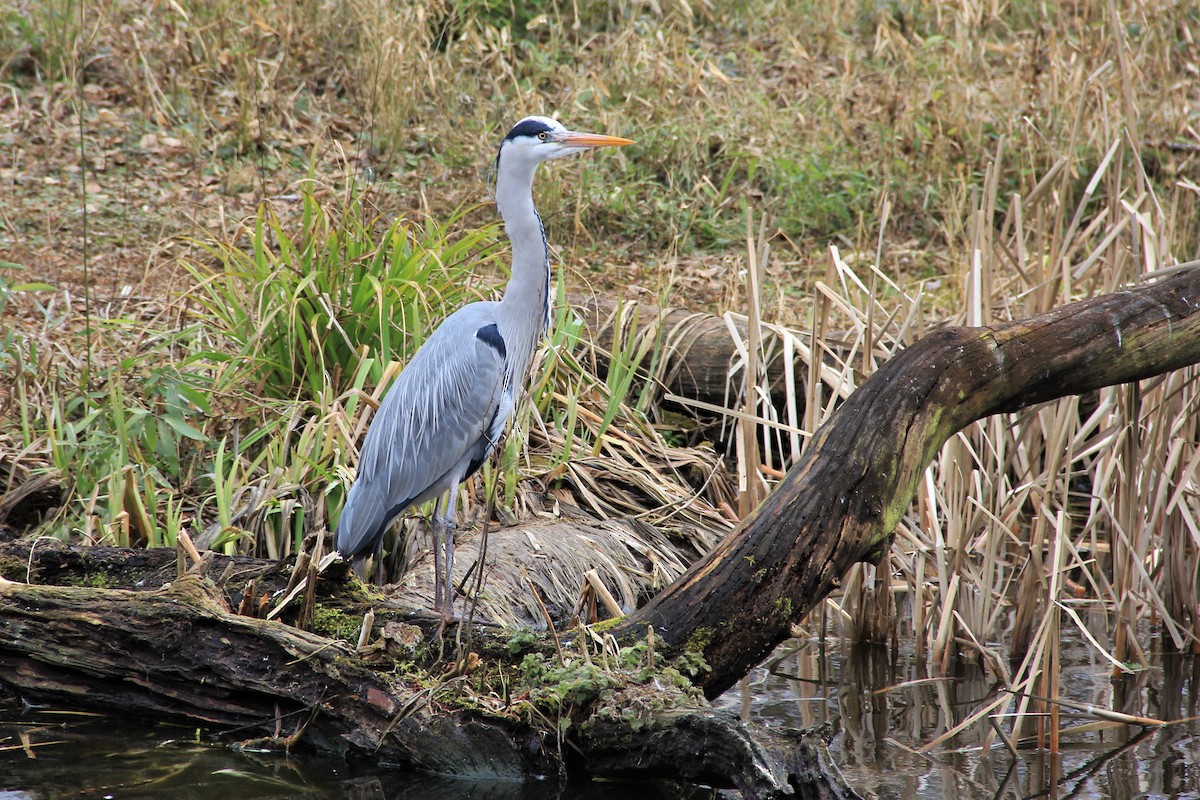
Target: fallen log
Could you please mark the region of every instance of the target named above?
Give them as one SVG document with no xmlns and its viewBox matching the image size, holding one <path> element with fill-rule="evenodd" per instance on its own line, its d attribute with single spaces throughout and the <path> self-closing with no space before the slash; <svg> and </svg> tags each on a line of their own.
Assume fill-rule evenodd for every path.
<svg viewBox="0 0 1200 800">
<path fill-rule="evenodd" d="M 232 613 L 223 595 L 193 573 L 149 592 L 8 583 L 0 588 L 0 684 L 19 695 L 60 703 L 179 715 L 221 726 L 251 727 L 287 746 L 304 741 L 321 747 L 376 754 L 422 769 L 501 777 L 559 776 L 571 769 L 606 775 L 652 774 L 735 786 L 751 797 L 855 795 L 820 765 L 820 742 L 790 746 L 708 709 L 699 693 L 712 697 L 731 685 L 787 635 L 790 625 L 828 594 L 854 562 L 881 557 L 926 465 L 948 437 L 974 420 L 1054 398 L 1147 377 L 1200 362 L 1200 269 L 1179 269 L 1152 283 L 1070 305 L 1008 326 L 941 329 L 893 358 L 838 409 L 776 492 L 732 534 L 646 605 L 616 622 L 545 636 L 467 626 L 439 638 L 436 620 L 388 608 L 385 600 L 327 572 L 317 607 L 344 620 L 372 606 L 376 615 L 362 652 L 336 623 L 326 636 Z M 11 582 L 30 571 L 15 558 L 0 565 Z M 667 744 L 678 740 L 695 751 L 693 759 Z"/>
<path fill-rule="evenodd" d="M 570 302 L 588 329 L 588 339 L 598 346 L 598 374 L 604 374 L 614 341 L 628 343 L 647 339 L 661 347 L 662 357 L 655 379 L 667 392 L 715 405 L 737 402 L 741 387 L 737 366 L 739 358 L 734 332 L 744 342 L 749 338 L 747 321 L 744 316 L 731 314 L 729 323 L 723 316 L 674 308 L 659 308 L 635 302 L 620 304 L 601 298 L 572 297 Z M 764 367 L 773 395 L 782 400 L 784 393 L 785 367 L 781 349 L 776 348 Z M 807 363 L 798 351 L 795 356 L 796 374 L 806 375 Z M 644 380 L 652 377 L 644 369 L 639 377 Z"/>
<path fill-rule="evenodd" d="M 709 406 L 726 407 L 738 406 L 745 391 L 745 361 L 741 353 L 751 339 L 747 317 L 732 312 L 720 315 L 635 303 L 615 303 L 605 298 L 572 296 L 569 301 L 587 329 L 587 339 L 597 346 L 596 374 L 606 375 L 614 341 L 636 351 L 645 342 L 649 352 L 658 351 L 659 359 L 646 359 L 638 371 L 638 380 L 651 382 L 665 392 Z M 798 412 L 803 413 L 805 394 L 801 389 L 789 396 L 788 375 L 807 376 L 813 354 L 810 334 L 764 323 L 758 335 L 765 358 L 760 367 L 773 402 L 782 419 L 787 403 L 795 402 Z M 830 392 L 839 392 L 841 383 L 827 385 Z M 825 348 L 837 349 L 837 343 L 825 340 Z M 654 361 L 653 371 L 647 366 Z"/>
<path fill-rule="evenodd" d="M 788 636 L 791 626 L 831 592 L 854 563 L 881 559 L 924 471 L 946 440 L 975 420 L 1061 397 L 1143 379 L 1200 362 L 1200 270 L 1191 264 L 1149 284 L 1071 304 L 1010 324 L 994 327 L 940 329 L 902 351 L 864 382 L 817 432 L 803 457 L 752 515 L 680 578 L 646 605 L 620 621 L 613 633 L 620 641 L 634 638 L 652 626 L 670 656 L 694 650 L 712 667 L 697 680 L 709 698 L 721 694 Z"/>
<path fill-rule="evenodd" d="M 568 768 L 606 777 L 656 777 L 736 787 L 749 797 L 789 797 L 799 787 L 813 798 L 856 797 L 833 771 L 826 772 L 823 742 L 805 735 L 785 736 L 742 724 L 734 715 L 711 709 L 681 681 L 663 685 L 624 669 L 541 655 L 530 635 L 514 645 L 512 630 L 473 630 L 469 650 L 439 639 L 440 618 L 393 607 L 381 597 L 363 599 L 344 567 L 325 576 L 323 604 L 358 611 L 371 606 L 378 638 L 373 646 L 359 651 L 345 640 L 231 612 L 236 586 L 222 590 L 216 582 L 233 574 L 256 581 L 269 595 L 281 592 L 290 571 L 273 562 L 216 556 L 164 586 L 145 590 L 39 585 L 0 580 L 0 686 L 28 701 L 72 708 L 94 708 L 156 719 L 182 719 L 253 736 L 239 744 L 284 749 L 307 747 L 430 772 L 492 781 L 565 780 Z M 70 547 L 56 543 L 11 542 L 0 546 L 0 563 L 7 574 L 18 568 L 44 579 L 93 581 L 99 573 L 131 585 L 151 585 L 175 567 L 175 551 Z M 560 732 L 578 727 L 569 744 Z M 642 708 L 639 724 L 627 712 Z"/>
<path fill-rule="evenodd" d="M 186 574 L 165 588 L 144 591 L 27 585 L 9 582 L 0 587 L 4 615 L 0 628 L 0 669 L 5 685 L 27 699 L 70 707 L 114 709 L 148 718 L 185 718 L 221 728 L 258 730 L 284 746 L 307 736 L 308 744 L 343 754 L 356 750 L 395 764 L 417 766 L 435 772 L 511 780 L 558 772 L 558 759 L 542 745 L 542 735 L 531 726 L 497 716 L 485 722 L 468 709 L 441 709 L 438 691 L 452 691 L 453 678 L 429 690 L 358 659 L 351 645 L 284 624 L 232 614 L 208 581 Z"/>
</svg>

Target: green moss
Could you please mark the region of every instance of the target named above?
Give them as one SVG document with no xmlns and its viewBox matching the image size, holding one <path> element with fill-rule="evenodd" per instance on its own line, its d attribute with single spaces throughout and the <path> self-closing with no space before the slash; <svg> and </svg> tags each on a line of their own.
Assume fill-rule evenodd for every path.
<svg viewBox="0 0 1200 800">
<path fill-rule="evenodd" d="M 0 558 L 0 575 L 9 580 L 20 582 L 25 582 L 27 578 L 27 565 L 25 561 L 9 558 Z"/>
<path fill-rule="evenodd" d="M 636 669 L 650 665 L 650 657 L 651 651 L 648 642 L 643 639 L 629 646 L 621 648 L 619 652 L 621 666 L 628 669 Z M 654 653 L 653 661 L 660 664 L 662 660 L 661 655 Z"/>
<path fill-rule="evenodd" d="M 688 650 L 677 657 L 672 663 L 672 667 L 668 668 L 687 681 L 687 686 L 677 683 L 682 688 L 694 689 L 690 680 L 703 673 L 710 672 L 711 668 L 704 657 L 702 651 L 692 651 Z"/>
<path fill-rule="evenodd" d="M 790 598 L 784 597 L 780 597 L 775 602 L 776 612 L 786 620 L 790 620 L 793 612 L 793 606 Z"/>
<path fill-rule="evenodd" d="M 510 654 L 514 655 L 519 655 L 524 652 L 536 650 L 542 639 L 536 633 L 529 629 L 525 628 L 518 628 L 509 638 L 507 644 Z"/>
<path fill-rule="evenodd" d="M 522 686 L 527 691 L 529 700 L 545 711 L 557 715 L 586 704 L 597 698 L 602 690 L 612 687 L 617 683 L 617 679 L 593 662 L 581 659 L 568 659 L 557 663 L 537 653 L 527 655 L 520 664 Z"/>
<path fill-rule="evenodd" d="M 620 617 L 615 617 L 594 623 L 588 626 L 594 633 L 601 634 L 605 633 L 616 627 L 622 620 Z"/>
<path fill-rule="evenodd" d="M 362 624 L 362 619 L 355 615 L 348 614 L 339 610 L 318 604 L 313 608 L 312 627 L 313 632 L 332 638 L 353 642 L 357 641 Z"/>
<path fill-rule="evenodd" d="M 570 724 L 591 722 L 580 713 L 602 717 L 627 716 L 626 700 L 636 697 L 637 713 L 629 721 L 680 702 L 694 702 L 702 698 L 702 692 L 691 682 L 691 677 L 709 669 L 702 655 L 702 645 L 709 639 L 704 636 L 691 642 L 698 648 L 668 662 L 652 642 L 643 639 L 621 648 L 616 652 L 600 650 L 587 656 L 570 655 L 562 659 L 538 652 L 527 654 L 519 666 L 519 673 L 512 685 L 506 687 L 508 695 L 519 697 L 534 707 L 541 717 L 551 719 L 562 733 Z"/>
<path fill-rule="evenodd" d="M 704 653 L 711 642 L 716 633 L 713 628 L 705 627 L 698 627 L 689 638 L 684 648 L 684 652 L 699 654 Z"/>
<path fill-rule="evenodd" d="M 592 716 L 582 722 L 580 729 L 585 732 L 605 721 L 620 720 L 624 726 L 606 726 L 605 736 L 620 736 L 661 726 L 668 717 L 665 713 L 676 709 L 691 710 L 706 706 L 702 693 L 674 669 L 666 668 L 658 674 L 656 680 L 639 683 L 625 681 L 619 686 L 602 693 Z"/>
<path fill-rule="evenodd" d="M 77 576 L 71 576 L 67 584 L 82 588 L 91 588 L 102 589 L 115 588 L 110 577 L 104 573 L 95 572 L 97 573 L 87 573 Z"/>
</svg>

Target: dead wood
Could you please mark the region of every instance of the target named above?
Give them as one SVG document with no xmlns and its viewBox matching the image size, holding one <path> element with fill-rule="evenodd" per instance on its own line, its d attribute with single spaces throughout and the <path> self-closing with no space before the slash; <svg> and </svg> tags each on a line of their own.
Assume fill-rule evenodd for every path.
<svg viewBox="0 0 1200 800">
<path fill-rule="evenodd" d="M 0 543 L 0 565 L 4 577 L 23 583 L 50 585 L 98 586 L 143 591 L 167 587 L 180 573 L 180 560 L 176 550 L 163 548 L 126 548 L 102 546 L 71 546 L 53 539 L 34 539 Z M 227 590 L 227 601 L 233 603 L 246 583 L 254 580 L 264 592 L 274 592 L 286 585 L 288 578 L 287 564 L 246 557 L 228 556 L 212 553 L 203 575 L 216 585 Z"/>
<path fill-rule="evenodd" d="M 860 797 L 843 782 L 835 765 L 829 762 L 824 746 L 812 734 L 769 729 L 759 724 L 741 722 L 732 712 L 715 711 L 663 712 L 653 716 L 634 738 L 630 736 L 626 722 L 610 717 L 597 719 L 578 739 L 586 751 L 590 769 L 617 777 L 683 777 L 696 784 L 723 785 L 730 781 L 747 795 L 796 796 L 813 800 L 839 800 Z M 626 707 L 629 703 L 624 700 L 609 707 Z"/>
<path fill-rule="evenodd" d="M 653 376 L 644 365 L 638 375 L 643 380 L 654 380 L 664 391 L 687 399 L 721 407 L 737 404 L 744 390 L 745 368 L 739 349 L 749 338 L 749 322 L 743 314 L 718 315 L 635 303 L 618 304 L 605 298 L 574 296 L 570 302 L 588 329 L 588 339 L 598 347 L 598 373 L 605 374 L 608 363 L 607 355 L 615 341 L 627 342 L 648 339 L 659 346 L 660 358 Z M 791 338 L 794 375 L 806 376 L 811 352 L 809 334 L 771 325 L 763 325 L 762 340 L 766 356 L 763 367 L 773 401 L 781 410 L 788 399 L 785 336 Z M 796 398 L 799 410 L 803 411 L 804 394 L 800 391 Z M 836 347 L 836 343 L 825 341 L 825 347 Z"/>
<path fill-rule="evenodd" d="M 633 753 L 645 753 L 642 775 L 736 787 L 749 797 L 784 797 L 801 787 L 813 797 L 854 797 L 837 775 L 822 772 L 823 744 L 807 737 L 763 738 L 679 688 L 634 681 L 621 683 L 589 705 L 562 709 L 581 732 L 569 742 L 561 738 L 558 724 L 495 692 L 499 686 L 520 686 L 502 675 L 509 633 L 471 632 L 473 649 L 447 661 L 436 656 L 436 618 L 408 617 L 419 624 L 398 624 L 385 605 L 377 610 L 375 642 L 363 653 L 346 643 L 280 623 L 237 615 L 211 578 L 188 573 L 165 586 L 142 591 L 0 582 L 0 684 L 28 702 L 71 708 L 92 708 L 155 719 L 183 719 L 230 731 L 254 746 L 309 747 L 437 773 L 493 780 L 563 779 L 569 763 L 594 775 L 617 777 L 639 774 Z M 88 581 L 100 564 L 110 564 L 120 579 L 145 586 L 170 569 L 174 552 L 70 547 L 55 543 L 31 549 L 28 542 L 5 543 L 0 554 L 7 569 L 21 562 L 35 575 Z M 204 567 L 210 575 L 228 575 L 230 567 L 278 587 L 286 576 L 276 563 L 218 557 Z M 637 722 L 625 712 L 637 705 L 652 712 Z M 325 592 L 361 585 L 329 580 Z M 132 562 L 139 562 L 148 574 L 138 579 Z M 455 650 L 450 640 L 442 644 L 447 655 Z"/>
<path fill-rule="evenodd" d="M 186 575 L 165 588 L 145 592 L 7 583 L 0 587 L 0 674 L 9 688 L 30 701 L 68 707 L 97 708 L 152 718 L 183 718 L 281 741 L 290 736 L 338 753 L 369 753 L 381 761 L 421 767 L 430 771 L 508 779 L 558 772 L 560 760 L 543 746 L 543 736 L 530 726 L 502 717 L 487 719 L 471 711 L 443 709 L 438 695 L 453 679 L 432 690 L 412 685 L 359 659 L 347 644 L 278 623 L 235 615 L 204 580 Z"/>
<path fill-rule="evenodd" d="M 730 687 L 789 635 L 790 627 L 829 594 L 856 561 L 876 561 L 883 555 L 927 465 L 949 437 L 975 420 L 1064 396 L 1143 379 L 1200 362 L 1200 268 L 1176 270 L 1156 282 L 1072 304 L 1000 327 L 940 329 L 895 356 L 849 397 L 814 437 L 803 457 L 764 503 L 734 531 L 676 582 L 618 625 L 615 635 L 629 642 L 653 626 L 667 652 L 699 651 L 712 669 L 696 679 L 710 698 Z"/>
<path fill-rule="evenodd" d="M 30 475 L 29 470 L 16 463 L 0 464 L 0 534 L 8 527 L 18 530 L 32 528 L 41 522 L 43 516 L 62 502 L 63 491 L 57 475 L 50 473 Z"/>
</svg>

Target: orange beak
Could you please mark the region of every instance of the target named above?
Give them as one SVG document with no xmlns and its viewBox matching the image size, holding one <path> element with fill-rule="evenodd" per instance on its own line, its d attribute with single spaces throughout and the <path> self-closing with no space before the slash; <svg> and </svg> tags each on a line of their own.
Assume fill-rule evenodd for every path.
<svg viewBox="0 0 1200 800">
<path fill-rule="evenodd" d="M 568 131 L 561 134 L 557 137 L 560 143 L 571 147 L 595 147 L 614 146 L 618 147 L 633 144 L 632 140 L 619 137 L 598 134 Z"/>
</svg>

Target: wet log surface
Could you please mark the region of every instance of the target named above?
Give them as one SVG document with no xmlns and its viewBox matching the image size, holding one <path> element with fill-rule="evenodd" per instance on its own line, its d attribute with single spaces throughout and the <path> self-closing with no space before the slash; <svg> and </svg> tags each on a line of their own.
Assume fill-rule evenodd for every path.
<svg viewBox="0 0 1200 800">
<path fill-rule="evenodd" d="M 361 653 L 348 643 L 354 631 L 326 637 L 277 620 L 258 619 L 232 612 L 238 582 L 254 580 L 248 611 L 257 614 L 259 593 L 275 593 L 287 570 L 216 558 L 176 578 L 168 566 L 175 557 L 100 552 L 93 566 L 110 559 L 115 572 L 139 558 L 161 559 L 138 584 L 144 591 L 6 582 L 0 586 L 0 686 L 30 701 L 194 719 L 287 746 L 305 744 L 433 771 L 504 778 L 556 777 L 571 769 L 611 776 L 663 776 L 735 786 L 751 797 L 851 797 L 852 791 L 822 767 L 820 742 L 784 740 L 713 711 L 689 688 L 646 678 L 634 664 L 597 673 L 595 662 L 626 658 L 624 653 L 594 650 L 580 630 L 513 643 L 509 633 L 477 628 L 437 637 L 437 619 L 391 609 L 336 570 L 320 577 L 294 622 L 310 620 L 310 601 L 350 617 L 377 605 L 371 648 Z M 806 455 L 755 514 L 649 603 L 594 637 L 650 651 L 647 667 L 679 657 L 703 658 L 709 668 L 693 675 L 693 685 L 711 698 L 733 684 L 788 635 L 789 627 L 830 592 L 853 563 L 881 556 L 922 472 L 945 440 L 973 420 L 1050 399 L 1151 376 L 1200 361 L 1200 270 L 1181 270 L 1158 281 L 1001 327 L 941 329 L 895 357 L 850 397 L 816 435 Z M 7 544 L 0 554 L 0 571 L 11 581 L 46 580 L 89 556 L 58 545 Z M 558 718 L 528 712 L 531 695 L 558 687 Z M 516 692 L 515 679 L 532 655 L 548 670 Z M 554 665 L 568 665 L 592 684 L 574 695 Z"/>
</svg>

